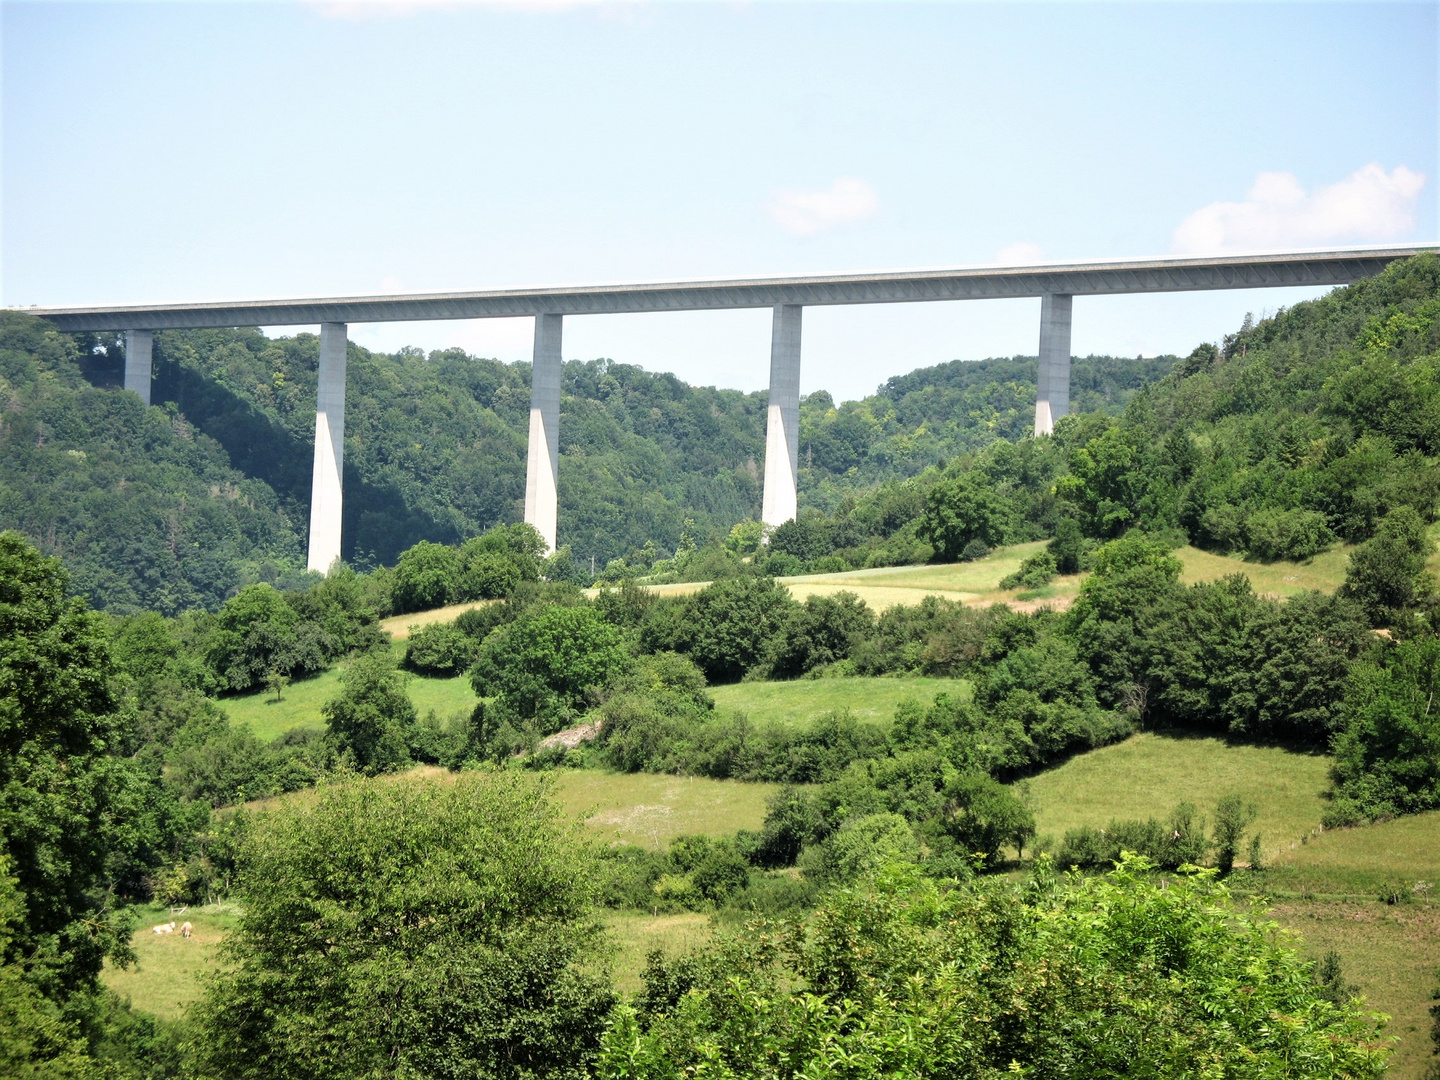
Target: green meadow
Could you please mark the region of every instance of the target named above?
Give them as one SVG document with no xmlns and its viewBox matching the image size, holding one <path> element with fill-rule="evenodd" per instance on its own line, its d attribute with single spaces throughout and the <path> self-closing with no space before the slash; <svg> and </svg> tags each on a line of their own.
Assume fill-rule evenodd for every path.
<svg viewBox="0 0 1440 1080">
<path fill-rule="evenodd" d="M 1328 787 L 1329 759 L 1321 755 L 1296 753 L 1279 748 L 1230 743 L 1214 738 L 1178 738 L 1143 732 L 1120 743 L 1077 756 L 1024 782 L 1036 814 L 1038 835 L 1059 842 L 1066 831 L 1083 826 L 1103 827 L 1112 819 L 1162 819 L 1180 802 L 1192 802 L 1204 814 L 1223 795 L 1237 792 L 1255 803 L 1260 814 L 1250 831 L 1260 833 L 1266 858 L 1273 858 L 1319 826 L 1325 805 L 1322 794 Z"/>
<path fill-rule="evenodd" d="M 835 710 L 849 710 L 859 718 L 874 722 L 889 722 L 901 701 L 912 700 L 928 706 L 940 692 L 968 701 L 971 693 L 970 681 L 962 679 L 916 677 L 898 678 L 856 678 L 810 679 L 781 682 L 744 682 L 713 687 L 709 691 L 719 708 L 744 712 L 752 722 L 776 721 L 789 724 L 805 723 Z"/>
<path fill-rule="evenodd" d="M 233 722 L 247 724 L 261 741 L 270 741 L 286 731 L 304 726 L 323 727 L 325 722 L 321 711 L 325 703 L 338 694 L 343 664 L 311 678 L 291 684 L 277 701 L 274 693 L 269 691 L 220 699 L 218 703 Z M 432 708 L 442 719 L 460 712 L 470 713 L 478 699 L 466 677 L 439 679 L 407 675 L 407 692 L 422 719 Z"/>
</svg>

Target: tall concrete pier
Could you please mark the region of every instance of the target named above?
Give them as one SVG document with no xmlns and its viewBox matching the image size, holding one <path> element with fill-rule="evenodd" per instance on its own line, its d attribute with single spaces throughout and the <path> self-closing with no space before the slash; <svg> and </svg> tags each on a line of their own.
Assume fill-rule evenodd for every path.
<svg viewBox="0 0 1440 1080">
<path fill-rule="evenodd" d="M 126 330 L 124 389 L 136 392 L 147 407 L 151 404 L 152 362 L 153 334 L 148 330 Z"/>
<path fill-rule="evenodd" d="M 1047 293 L 1042 296 L 1034 431 L 1036 435 L 1052 434 L 1055 421 L 1068 414 L 1070 391 L 1072 295 Z"/>
<path fill-rule="evenodd" d="M 562 315 L 546 313 L 535 316 L 534 344 L 532 374 L 532 401 L 530 418 L 524 520 L 536 528 L 552 552 L 556 548 L 558 511 L 558 433 L 562 364 Z"/>
<path fill-rule="evenodd" d="M 341 555 L 343 452 L 347 346 L 347 327 L 345 323 L 326 322 L 321 324 L 309 540 L 307 566 L 310 571 L 326 573 Z"/>
<path fill-rule="evenodd" d="M 798 305 L 780 305 L 775 307 L 773 317 L 764 478 L 761 521 L 765 526 L 775 527 L 795 518 L 797 513 L 798 431 L 798 413 L 801 349 L 802 306 Z"/>
</svg>

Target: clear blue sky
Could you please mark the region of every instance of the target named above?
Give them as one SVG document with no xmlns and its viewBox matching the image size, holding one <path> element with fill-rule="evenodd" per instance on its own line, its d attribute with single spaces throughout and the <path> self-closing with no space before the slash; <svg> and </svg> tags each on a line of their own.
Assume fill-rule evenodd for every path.
<svg viewBox="0 0 1440 1080">
<path fill-rule="evenodd" d="M 937 266 L 1433 239 L 1437 237 L 1437 7 L 1434 3 L 982 4 L 865 3 L 441 4 L 400 0 L 389 3 L 3 4 L 3 303 L 53 304 L 360 293 Z M 929 363 L 1036 350 L 1038 300 L 807 311 L 803 388 L 859 397 L 886 377 Z M 754 390 L 768 377 L 769 313 L 568 318 L 566 358 L 609 357 L 703 382 Z M 1234 329 L 1240 318 L 1311 294 L 1292 291 L 1077 300 L 1075 352 L 1182 352 Z M 353 326 L 352 338 L 375 347 L 462 345 L 476 354 L 529 359 L 529 322 Z"/>
</svg>

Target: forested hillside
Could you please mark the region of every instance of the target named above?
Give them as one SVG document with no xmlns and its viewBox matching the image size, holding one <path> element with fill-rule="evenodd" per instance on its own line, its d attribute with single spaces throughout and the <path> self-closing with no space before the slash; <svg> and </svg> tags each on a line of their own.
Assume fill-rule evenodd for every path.
<svg viewBox="0 0 1440 1080">
<path fill-rule="evenodd" d="M 318 337 L 307 333 L 273 340 L 251 329 L 157 333 L 152 411 L 116 392 L 124 366 L 119 339 L 55 334 L 24 315 L 6 314 L 1 329 L 9 410 L 0 435 L 0 527 L 15 528 L 74 568 L 76 586 L 94 603 L 117 610 L 214 608 L 246 582 L 289 582 L 301 576 L 310 489 Z M 560 478 L 561 538 L 581 565 L 601 566 L 640 549 L 668 556 L 687 534 L 700 544 L 759 514 L 766 395 L 690 386 L 673 376 L 598 359 L 567 363 L 563 387 Z M 530 368 L 449 352 L 379 354 L 350 344 L 348 377 L 344 554 L 357 567 L 389 564 L 420 539 L 457 543 L 522 514 Z M 1023 434 L 1034 402 L 1034 360 L 1020 357 L 929 368 L 887 383 L 873 397 L 835 407 L 828 393 L 815 393 L 802 404 L 802 501 L 827 507 L 882 480 L 914 475 L 968 448 Z M 1171 360 L 1133 361 L 1098 357 L 1076 362 L 1077 402 L 1116 412 L 1139 386 L 1164 375 Z"/>
<path fill-rule="evenodd" d="M 1434 521 L 1440 494 L 1440 259 L 1424 254 L 1393 265 L 1384 274 L 1243 327 L 1217 347 L 1201 344 L 1165 377 L 1135 392 L 1119 417 L 1086 412 L 1063 418 L 1051 439 L 997 440 L 956 456 L 941 470 L 883 493 L 899 514 L 876 514 L 874 499 L 840 503 L 830 515 L 812 513 L 778 533 L 771 547 L 807 563 L 833 556 L 859 566 L 926 542 L 942 560 L 965 558 L 999 544 L 1050 537 L 1065 528 L 1096 541 L 1114 538 L 1137 526 L 1213 550 L 1241 552 L 1260 560 L 1309 558 L 1337 541 L 1369 540 L 1389 514 L 1410 513 L 1423 525 Z"/>
<path fill-rule="evenodd" d="M 73 588 L 120 613 L 152 608 L 170 613 L 199 605 L 213 606 L 243 581 L 282 579 L 301 566 L 304 519 L 282 503 L 270 486 L 233 465 L 224 448 L 174 411 L 143 407 L 136 396 L 95 388 L 83 376 L 76 342 L 29 317 L 0 315 L 0 520 L 73 567 Z"/>
</svg>

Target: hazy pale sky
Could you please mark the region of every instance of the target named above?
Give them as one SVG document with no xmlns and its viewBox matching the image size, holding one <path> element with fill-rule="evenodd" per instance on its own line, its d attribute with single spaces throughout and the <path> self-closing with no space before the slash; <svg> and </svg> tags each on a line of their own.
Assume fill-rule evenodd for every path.
<svg viewBox="0 0 1440 1080">
<path fill-rule="evenodd" d="M 398 0 L 366 3 L 4 3 L 0 298 L 6 304 L 110 303 L 365 293 L 966 265 L 1432 240 L 1437 237 L 1437 7 L 1435 3 L 1009 3 L 437 3 Z M 803 388 L 859 397 L 890 375 L 948 360 L 1036 351 L 1039 300 L 813 309 L 805 314 Z M 756 390 L 768 377 L 769 311 L 567 318 L 566 358 L 610 357 L 699 382 Z M 1234 329 L 1242 317 L 1314 295 L 1309 289 L 1076 300 L 1075 353 L 1180 353 Z M 459 346 L 507 360 L 530 358 L 530 320 L 351 326 L 352 339 L 376 348 Z"/>
</svg>

